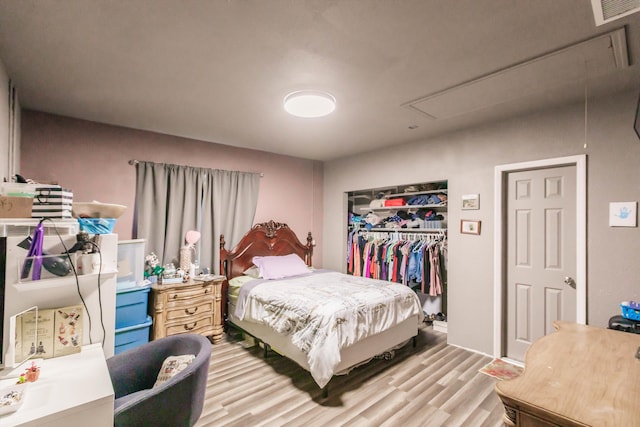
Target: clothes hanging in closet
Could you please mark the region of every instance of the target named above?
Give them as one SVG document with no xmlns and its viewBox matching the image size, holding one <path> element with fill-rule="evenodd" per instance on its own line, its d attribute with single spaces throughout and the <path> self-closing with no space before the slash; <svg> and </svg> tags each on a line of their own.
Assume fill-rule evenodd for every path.
<svg viewBox="0 0 640 427">
<path fill-rule="evenodd" d="M 398 236 L 381 238 L 365 232 L 361 233 L 356 230 L 349 235 L 348 266 L 348 272 L 354 275 L 395 282 L 407 285 L 415 283 L 420 284 L 420 291 L 434 297 L 443 294 L 443 272 L 445 264 L 446 246 L 446 240 L 441 236 L 428 235 L 412 240 Z"/>
</svg>

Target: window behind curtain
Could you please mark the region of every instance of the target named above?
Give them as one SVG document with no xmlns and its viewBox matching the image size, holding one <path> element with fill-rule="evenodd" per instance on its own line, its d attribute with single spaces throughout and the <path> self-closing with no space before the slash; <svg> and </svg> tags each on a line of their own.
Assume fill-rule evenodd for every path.
<svg viewBox="0 0 640 427">
<path fill-rule="evenodd" d="M 136 194 L 133 237 L 146 239 L 147 252 L 154 252 L 163 264 L 179 260 L 179 250 L 185 243 L 184 238 L 187 230 L 197 230 L 202 234 L 196 248 L 196 255 L 201 267 L 209 267 L 213 272 L 218 273 L 219 263 L 219 235 L 224 234 L 226 240 L 231 246 L 235 245 L 253 224 L 258 198 L 260 175 L 256 173 L 211 169 L 149 162 L 137 162 L 136 167 Z"/>
</svg>

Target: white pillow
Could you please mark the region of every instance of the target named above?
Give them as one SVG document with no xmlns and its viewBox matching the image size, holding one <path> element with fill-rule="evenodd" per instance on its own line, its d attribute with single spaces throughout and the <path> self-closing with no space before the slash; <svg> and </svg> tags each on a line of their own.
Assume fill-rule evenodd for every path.
<svg viewBox="0 0 640 427">
<path fill-rule="evenodd" d="M 254 265 L 244 271 L 243 274 L 249 276 L 253 278 L 261 278 L 260 271 L 258 267 Z"/>
<path fill-rule="evenodd" d="M 284 278 L 297 275 L 306 274 L 310 272 L 304 261 L 297 254 L 288 254 L 290 255 L 278 256 L 269 256 L 261 257 L 257 256 L 252 259 L 253 263 L 259 268 L 261 277 L 268 280 Z"/>
<path fill-rule="evenodd" d="M 192 354 L 187 355 L 170 356 L 165 359 L 160 370 L 158 374 L 157 379 L 153 387 L 158 386 L 167 381 L 186 368 L 192 363 L 196 356 Z"/>
</svg>

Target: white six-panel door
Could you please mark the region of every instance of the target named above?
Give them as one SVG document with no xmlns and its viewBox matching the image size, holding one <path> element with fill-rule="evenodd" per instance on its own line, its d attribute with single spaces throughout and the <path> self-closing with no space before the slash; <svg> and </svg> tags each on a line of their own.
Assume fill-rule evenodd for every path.
<svg viewBox="0 0 640 427">
<path fill-rule="evenodd" d="M 508 173 L 507 186 L 506 296 L 506 326 L 505 353 L 510 359 L 524 361 L 524 356 L 530 344 L 537 339 L 554 331 L 552 323 L 556 320 L 576 321 L 576 165 L 569 165 L 560 167 L 513 172 Z"/>
</svg>

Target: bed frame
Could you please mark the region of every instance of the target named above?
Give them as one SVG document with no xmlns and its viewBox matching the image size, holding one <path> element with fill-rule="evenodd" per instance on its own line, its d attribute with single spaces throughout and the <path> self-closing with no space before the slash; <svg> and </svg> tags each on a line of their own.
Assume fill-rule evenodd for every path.
<svg viewBox="0 0 640 427">
<path fill-rule="evenodd" d="M 287 224 L 280 223 L 271 221 L 254 225 L 250 231 L 246 233 L 233 250 L 229 251 L 225 249 L 224 235 L 220 235 L 220 268 L 221 274 L 226 274 L 229 279 L 242 275 L 245 270 L 253 264 L 252 260 L 253 256 L 279 256 L 294 253 L 300 256 L 308 266 L 312 266 L 313 243 L 311 232 L 307 234 L 307 244 L 303 245 Z"/>
<path fill-rule="evenodd" d="M 223 286 L 223 311 L 226 310 L 225 321 L 226 327 L 233 327 L 245 332 L 264 344 L 264 354 L 266 358 L 270 347 L 280 354 L 294 361 L 308 371 L 309 367 L 305 354 L 290 343 L 289 339 L 274 332 L 264 325 L 243 321 L 234 316 L 235 308 L 231 303 L 227 303 L 228 280 L 241 275 L 245 270 L 253 265 L 252 258 L 256 256 L 279 256 L 294 253 L 300 256 L 308 266 L 312 266 L 313 241 L 310 231 L 307 236 L 307 244 L 303 245 L 292 230 L 285 224 L 271 221 L 255 225 L 245 235 L 232 251 L 225 250 L 224 236 L 220 235 L 220 273 L 228 277 Z M 341 350 L 341 362 L 337 368 L 336 373 L 347 372 L 352 368 L 405 343 L 412 339 L 415 347 L 418 330 L 418 317 L 411 317 L 392 328 L 358 342 Z M 327 396 L 328 391 L 326 386 L 322 392 Z"/>
<path fill-rule="evenodd" d="M 224 235 L 220 234 L 220 274 L 227 277 L 222 287 L 222 303 L 223 319 L 228 320 L 227 300 L 228 280 L 242 275 L 245 270 L 253 265 L 252 258 L 256 256 L 278 256 L 296 253 L 308 266 L 312 266 L 313 244 L 313 239 L 310 231 L 307 236 L 307 244 L 303 245 L 287 224 L 270 221 L 254 225 L 243 237 L 233 250 L 227 252 L 225 245 Z"/>
</svg>

